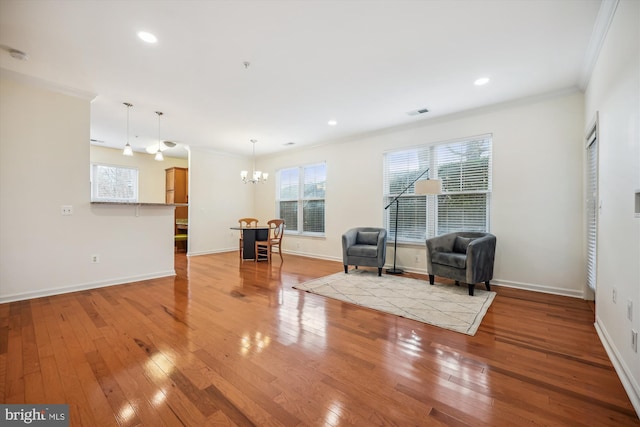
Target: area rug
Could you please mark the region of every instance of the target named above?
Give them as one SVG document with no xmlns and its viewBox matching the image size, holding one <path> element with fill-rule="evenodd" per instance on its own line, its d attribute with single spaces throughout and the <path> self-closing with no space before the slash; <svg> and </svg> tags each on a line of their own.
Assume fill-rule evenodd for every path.
<svg viewBox="0 0 640 427">
<path fill-rule="evenodd" d="M 376 272 L 371 270 L 355 269 L 346 274 L 341 272 L 295 285 L 295 289 L 301 290 L 414 320 L 461 333 L 474 336 L 484 316 L 495 297 L 496 293 L 475 288 L 475 296 L 469 296 L 467 285 L 458 286 L 438 283 L 430 286 L 428 281 L 399 276 L 387 275 L 378 276 Z"/>
</svg>

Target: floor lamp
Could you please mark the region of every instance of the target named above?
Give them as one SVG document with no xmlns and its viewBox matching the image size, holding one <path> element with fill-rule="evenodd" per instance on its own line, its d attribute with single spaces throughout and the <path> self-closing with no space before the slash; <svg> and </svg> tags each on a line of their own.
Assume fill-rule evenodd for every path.
<svg viewBox="0 0 640 427">
<path fill-rule="evenodd" d="M 398 235 L 399 200 L 399 199 L 411 186 L 415 184 L 415 190 L 414 194 L 419 194 L 434 195 L 442 193 L 442 181 L 438 179 L 430 179 L 420 180 L 420 178 L 428 172 L 430 168 L 428 168 L 420 174 L 417 178 L 404 188 L 404 190 L 395 197 L 385 208 L 385 210 L 395 203 L 396 207 L 396 213 L 394 239 L 394 261 L 393 268 L 385 270 L 387 274 L 402 274 L 404 270 L 396 268 L 397 243 Z"/>
</svg>

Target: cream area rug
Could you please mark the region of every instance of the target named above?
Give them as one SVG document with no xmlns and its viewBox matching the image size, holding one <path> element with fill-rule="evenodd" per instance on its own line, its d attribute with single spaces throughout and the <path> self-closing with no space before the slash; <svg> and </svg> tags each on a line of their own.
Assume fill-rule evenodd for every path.
<svg viewBox="0 0 640 427">
<path fill-rule="evenodd" d="M 465 334 L 473 336 L 497 293 L 475 288 L 475 296 L 469 296 L 467 285 L 458 286 L 438 283 L 431 286 L 427 280 L 420 280 L 401 276 L 385 275 L 378 277 L 377 271 L 352 269 L 348 274 L 341 272 L 296 285 L 293 288 L 403 317 Z"/>
</svg>

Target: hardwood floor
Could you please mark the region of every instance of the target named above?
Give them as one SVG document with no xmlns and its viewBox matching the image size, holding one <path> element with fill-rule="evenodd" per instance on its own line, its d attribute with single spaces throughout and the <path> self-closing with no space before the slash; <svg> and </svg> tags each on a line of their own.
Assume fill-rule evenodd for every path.
<svg viewBox="0 0 640 427">
<path fill-rule="evenodd" d="M 632 426 L 640 423 L 598 339 L 593 324 L 594 313 L 586 301 L 493 286 L 497 296 L 474 337 L 472 337 L 291 289 L 296 283 L 342 271 L 342 263 L 285 255 L 283 263 L 239 262 L 237 252 L 187 258 L 176 254 L 178 276 L 0 305 L 0 403 L 69 403 L 72 426 L 347 426 L 411 426 Z"/>
</svg>

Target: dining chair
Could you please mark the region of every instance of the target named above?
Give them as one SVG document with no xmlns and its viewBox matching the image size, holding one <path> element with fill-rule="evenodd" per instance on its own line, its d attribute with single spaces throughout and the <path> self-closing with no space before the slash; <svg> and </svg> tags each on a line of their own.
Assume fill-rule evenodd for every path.
<svg viewBox="0 0 640 427">
<path fill-rule="evenodd" d="M 283 261 L 281 247 L 281 243 L 284 232 L 284 225 L 285 221 L 282 219 L 274 219 L 267 222 L 269 229 L 268 239 L 264 241 L 255 241 L 255 263 L 260 259 L 266 259 L 271 263 L 273 248 L 277 247 L 282 262 Z"/>
<path fill-rule="evenodd" d="M 243 258 L 243 228 L 252 227 L 256 227 L 258 224 L 258 219 L 249 217 L 244 218 L 240 218 L 238 221 L 240 225 L 239 249 L 239 253 L 241 261 Z"/>
</svg>

